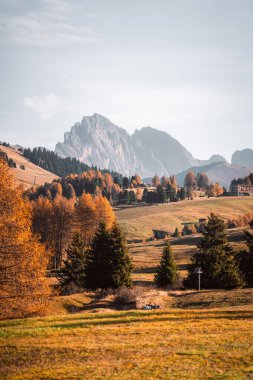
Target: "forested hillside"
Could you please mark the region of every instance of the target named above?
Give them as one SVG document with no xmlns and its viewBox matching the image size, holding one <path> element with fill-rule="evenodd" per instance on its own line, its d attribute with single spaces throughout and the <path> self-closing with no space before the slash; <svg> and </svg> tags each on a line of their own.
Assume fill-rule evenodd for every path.
<svg viewBox="0 0 253 380">
<path fill-rule="evenodd" d="M 56 174 L 61 177 L 67 175 L 71 173 L 76 173 L 78 174 L 91 168 L 87 165 L 74 158 L 66 157 L 68 158 L 61 158 L 55 153 L 44 148 L 34 148 L 32 151 L 29 147 L 28 149 L 24 149 L 23 153 L 25 157 L 35 164 L 51 172 Z"/>
</svg>

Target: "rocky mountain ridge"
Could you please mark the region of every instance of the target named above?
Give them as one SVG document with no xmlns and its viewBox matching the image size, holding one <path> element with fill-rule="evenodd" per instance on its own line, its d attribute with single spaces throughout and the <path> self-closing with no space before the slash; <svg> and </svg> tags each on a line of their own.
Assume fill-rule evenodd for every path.
<svg viewBox="0 0 253 380">
<path fill-rule="evenodd" d="M 196 160 L 191 153 L 173 137 L 167 133 L 150 127 L 145 127 L 136 131 L 131 135 L 124 129 L 119 127 L 103 116 L 98 114 L 90 116 L 85 116 L 81 122 L 75 124 L 70 131 L 64 134 L 64 142 L 56 144 L 55 151 L 62 157 L 74 157 L 87 164 L 116 171 L 128 176 L 137 173 L 142 176 L 148 177 L 155 174 L 162 175 L 168 175 L 181 172 L 193 166 L 207 165 L 216 162 L 227 162 L 222 156 L 213 156 L 208 160 Z"/>
</svg>

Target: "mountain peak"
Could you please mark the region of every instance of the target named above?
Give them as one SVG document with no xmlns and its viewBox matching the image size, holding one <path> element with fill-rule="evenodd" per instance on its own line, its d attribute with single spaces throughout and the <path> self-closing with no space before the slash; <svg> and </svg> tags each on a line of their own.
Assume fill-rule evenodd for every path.
<svg viewBox="0 0 253 380">
<path fill-rule="evenodd" d="M 253 150 L 248 148 L 241 150 L 236 150 L 232 156 L 232 161 L 231 159 L 232 164 L 240 165 L 241 166 L 252 169 L 253 167 Z"/>
<path fill-rule="evenodd" d="M 56 152 L 63 157 L 74 157 L 89 165 L 93 165 L 117 171 L 125 175 L 132 175 L 136 173 L 145 177 L 153 176 L 154 174 L 163 175 L 169 175 L 178 173 L 194 165 L 198 165 L 198 160 L 194 159 L 191 153 L 174 138 L 166 132 L 147 126 L 135 131 L 131 136 L 126 130 L 117 126 L 104 116 L 95 112 L 92 116 L 84 116 L 81 122 L 76 123 L 69 132 L 64 133 L 64 142 L 56 145 Z"/>
</svg>

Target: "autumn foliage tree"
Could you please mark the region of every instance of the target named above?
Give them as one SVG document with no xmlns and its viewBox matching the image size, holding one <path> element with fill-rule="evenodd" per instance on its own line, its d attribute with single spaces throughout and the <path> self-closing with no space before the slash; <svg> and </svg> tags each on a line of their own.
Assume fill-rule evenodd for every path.
<svg viewBox="0 0 253 380">
<path fill-rule="evenodd" d="M 188 172 L 185 178 L 184 184 L 186 189 L 186 195 L 188 199 L 192 198 L 195 190 L 196 190 L 197 184 L 196 177 L 194 173 L 192 172 Z"/>
<path fill-rule="evenodd" d="M 42 241 L 51 252 L 50 263 L 51 268 L 56 269 L 60 268 L 63 262 L 66 248 L 70 242 L 75 231 L 80 230 L 81 235 L 86 244 L 90 243 L 100 222 L 104 221 L 110 229 L 115 219 L 115 215 L 107 198 L 100 194 L 95 197 L 88 193 L 83 193 L 78 200 L 72 197 L 69 199 L 64 197 L 59 193 L 52 199 L 41 196 L 32 202 L 33 210 L 33 230 L 40 235 Z"/>
<path fill-rule="evenodd" d="M 0 159 L 0 261 L 0 314 L 6 317 L 22 317 L 45 312 L 50 291 L 46 278 L 47 257 L 45 247 L 41 244 L 36 236 L 32 234 L 31 229 L 32 218 L 31 213 L 31 208 L 28 202 L 22 198 L 20 190 L 15 188 L 13 179 L 5 162 Z"/>
<path fill-rule="evenodd" d="M 209 196 L 213 196 L 217 197 L 223 194 L 223 188 L 218 184 L 220 183 L 215 183 L 214 185 L 213 182 L 210 186 L 208 193 Z"/>
</svg>

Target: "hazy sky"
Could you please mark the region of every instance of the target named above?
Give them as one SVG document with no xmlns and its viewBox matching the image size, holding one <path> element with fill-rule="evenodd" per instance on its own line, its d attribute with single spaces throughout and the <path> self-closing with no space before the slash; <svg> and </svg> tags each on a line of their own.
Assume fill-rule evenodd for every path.
<svg viewBox="0 0 253 380">
<path fill-rule="evenodd" d="M 53 149 L 57 141 L 62 141 L 64 132 L 85 115 L 100 113 L 131 133 L 137 128 L 149 125 L 166 131 L 176 138 L 198 158 L 204 159 L 215 153 L 221 154 L 230 159 L 233 151 L 244 148 L 253 148 L 253 0 L 247 0 L 42 0 L 0 0 L 0 139 L 26 146 L 45 146 Z"/>
</svg>

